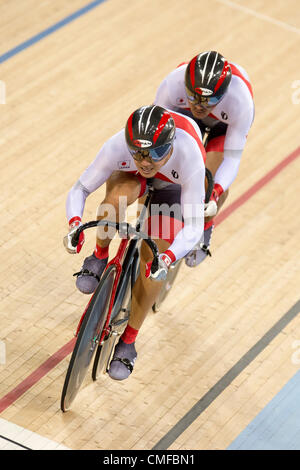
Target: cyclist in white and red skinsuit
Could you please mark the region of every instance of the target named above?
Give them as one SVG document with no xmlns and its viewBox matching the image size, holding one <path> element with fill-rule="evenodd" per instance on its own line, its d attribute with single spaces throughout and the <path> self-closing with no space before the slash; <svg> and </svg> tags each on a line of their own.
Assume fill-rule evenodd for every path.
<svg viewBox="0 0 300 470">
<path fill-rule="evenodd" d="M 185 256 L 202 235 L 203 231 L 203 226 L 193 223 L 196 218 L 203 223 L 204 217 L 203 213 L 204 209 L 205 190 L 204 186 L 205 170 L 205 152 L 199 130 L 192 120 L 175 112 L 168 113 L 175 120 L 176 130 L 176 138 L 173 143 L 171 156 L 157 171 L 153 172 L 152 167 L 139 166 L 129 151 L 125 138 L 125 130 L 123 129 L 108 140 L 103 146 L 93 162 L 83 173 L 78 181 L 69 192 L 66 203 L 66 214 L 70 226 L 76 221 L 80 222 L 83 214 L 86 197 L 105 183 L 114 171 L 122 171 L 136 176 L 141 184 L 141 188 L 139 196 L 144 194 L 146 186 L 147 178 L 154 177 L 167 183 L 181 186 L 181 211 L 180 216 L 184 218 L 185 222 L 181 229 L 181 233 L 175 237 L 168 251 L 173 262 Z M 69 251 L 79 251 L 70 245 Z M 193 216 L 188 212 L 193 209 Z"/>
<path fill-rule="evenodd" d="M 243 150 L 245 146 L 248 133 L 254 118 L 254 105 L 252 88 L 246 71 L 239 65 L 227 62 L 222 55 L 214 51 L 209 51 L 197 55 L 188 63 L 181 64 L 162 81 L 156 93 L 155 103 L 193 118 L 199 126 L 203 134 L 206 128 L 210 129 L 206 151 L 207 155 L 206 166 L 212 173 L 214 177 L 214 188 L 212 197 L 205 210 L 204 244 L 198 244 L 186 257 L 185 261 L 188 266 L 195 266 L 205 259 L 208 253 L 214 218 L 224 202 L 228 195 L 228 189 L 237 176 Z"/>
<path fill-rule="evenodd" d="M 72 236 L 81 222 L 87 196 L 106 182 L 106 192 L 105 199 L 99 207 L 97 219 L 121 220 L 124 207 L 119 208 L 121 199 L 126 198 L 125 209 L 147 191 L 147 180 L 152 179 L 155 190 L 151 200 L 150 213 L 146 228 L 157 244 L 160 252 L 158 271 L 150 272 L 152 255 L 145 243 L 141 244 L 141 255 L 140 274 L 133 288 L 131 308 L 129 322 L 116 347 L 108 372 L 111 378 L 118 380 L 126 379 L 132 371 L 137 355 L 135 347 L 135 340 L 147 314 L 156 300 L 162 286 L 161 282 L 151 282 L 164 280 L 171 264 L 186 255 L 203 235 L 204 221 L 205 175 L 205 150 L 202 143 L 200 130 L 193 120 L 175 112 L 171 112 L 157 105 L 153 105 L 140 108 L 130 115 L 126 127 L 112 137 L 103 145 L 95 159 L 68 193 L 66 209 L 70 232 L 64 237 L 64 245 L 69 253 L 78 253 L 84 241 L 82 236 L 77 249 L 72 246 Z M 98 229 L 95 249 L 92 255 L 86 258 L 75 283 L 82 293 L 93 293 L 108 262 L 108 247 L 113 235 L 109 236 Z M 160 188 L 160 182 L 169 184 L 167 192 Z"/>
</svg>

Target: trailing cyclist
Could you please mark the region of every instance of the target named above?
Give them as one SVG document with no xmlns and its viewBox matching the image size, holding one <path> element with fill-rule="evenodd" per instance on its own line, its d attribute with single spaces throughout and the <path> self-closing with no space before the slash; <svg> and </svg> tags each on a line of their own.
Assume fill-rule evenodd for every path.
<svg viewBox="0 0 300 470">
<path fill-rule="evenodd" d="M 215 182 L 212 197 L 205 209 L 204 243 L 196 245 L 192 251 L 185 257 L 186 264 L 191 267 L 196 266 L 204 260 L 209 252 L 210 241 L 213 228 L 214 218 L 228 196 L 228 189 L 237 176 L 243 150 L 245 146 L 248 133 L 254 118 L 254 105 L 252 88 L 246 71 L 240 66 L 229 62 L 219 53 L 215 51 L 209 51 L 198 54 L 188 63 L 181 64 L 162 81 L 156 93 L 155 103 L 174 111 L 182 113 L 193 118 L 203 134 L 206 128 L 210 129 L 206 147 L 207 158 L 206 165 L 214 177 Z"/>
</svg>

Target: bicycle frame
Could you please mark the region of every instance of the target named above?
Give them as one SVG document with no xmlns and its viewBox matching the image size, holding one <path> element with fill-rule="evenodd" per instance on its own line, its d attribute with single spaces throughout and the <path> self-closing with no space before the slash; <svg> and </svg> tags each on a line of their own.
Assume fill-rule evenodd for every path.
<svg viewBox="0 0 300 470">
<path fill-rule="evenodd" d="M 116 293 L 119 281 L 122 271 L 122 264 L 124 256 L 129 240 L 127 239 L 122 239 L 118 250 L 116 255 L 108 264 L 106 270 L 110 265 L 115 265 L 117 270 L 116 273 L 112 291 L 109 308 L 107 317 L 106 322 L 102 331 L 101 337 L 99 339 L 99 344 L 101 344 L 105 337 L 109 332 L 108 328 L 110 321 L 112 310 L 114 303 Z"/>
</svg>

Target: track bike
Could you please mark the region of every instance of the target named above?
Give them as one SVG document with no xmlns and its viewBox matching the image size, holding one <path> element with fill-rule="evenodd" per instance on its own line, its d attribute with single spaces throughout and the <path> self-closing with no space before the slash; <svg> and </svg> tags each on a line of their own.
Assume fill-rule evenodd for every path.
<svg viewBox="0 0 300 470">
<path fill-rule="evenodd" d="M 103 226 L 115 228 L 119 233 L 121 241 L 115 257 L 109 262 L 103 274 L 97 287 L 80 319 L 75 335 L 77 337 L 67 371 L 61 396 L 61 411 L 69 410 L 86 376 L 89 367 L 93 358 L 92 377 L 95 381 L 102 371 L 107 372 L 116 340 L 123 333 L 129 318 L 132 290 L 139 271 L 139 244 L 143 239 L 151 249 L 153 256 L 151 271 L 155 272 L 158 267 L 159 250 L 155 242 L 141 230 L 151 199 L 153 188 L 149 185 L 149 190 L 135 228 L 126 223 L 116 223 L 104 220 L 89 222 L 80 226 L 74 235 L 72 241 L 74 247 L 78 244 L 80 233 L 89 228 Z"/>
</svg>

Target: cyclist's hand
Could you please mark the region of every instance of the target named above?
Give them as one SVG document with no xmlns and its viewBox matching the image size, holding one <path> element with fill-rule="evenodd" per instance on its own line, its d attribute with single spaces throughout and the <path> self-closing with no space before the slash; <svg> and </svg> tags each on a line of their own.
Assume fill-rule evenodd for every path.
<svg viewBox="0 0 300 470">
<path fill-rule="evenodd" d="M 220 196 L 223 192 L 223 188 L 219 184 L 215 184 L 212 193 L 211 197 L 208 203 L 205 204 L 204 209 L 204 216 L 207 217 L 214 217 L 217 213 L 218 209 L 218 205 L 217 204 Z"/>
<path fill-rule="evenodd" d="M 169 266 L 171 265 L 172 261 L 170 257 L 167 254 L 163 253 L 159 255 L 158 265 L 158 269 L 153 273 L 151 271 L 152 261 L 146 264 L 146 278 L 150 278 L 156 281 L 164 281 L 167 277 Z"/>
<path fill-rule="evenodd" d="M 77 230 L 79 226 L 83 225 L 82 224 L 80 220 L 75 220 L 74 222 L 70 223 L 69 228 L 70 229 L 68 234 L 64 237 L 63 242 L 64 245 L 68 253 L 73 254 L 79 253 L 83 245 L 85 239 L 84 238 L 84 234 L 82 231 L 79 237 L 79 241 L 77 245 L 77 246 L 74 247 L 71 242 L 72 241 L 72 237 Z"/>
<path fill-rule="evenodd" d="M 217 213 L 218 208 L 217 204 L 215 200 L 210 200 L 209 202 L 204 205 L 204 217 L 212 217 L 216 215 Z"/>
</svg>

